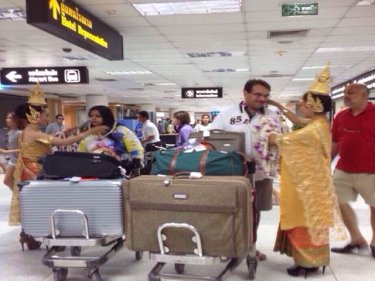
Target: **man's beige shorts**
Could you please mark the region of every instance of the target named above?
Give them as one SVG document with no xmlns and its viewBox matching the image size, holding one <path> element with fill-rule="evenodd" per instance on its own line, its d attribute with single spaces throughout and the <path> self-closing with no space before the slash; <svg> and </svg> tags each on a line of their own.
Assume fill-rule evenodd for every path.
<svg viewBox="0 0 375 281">
<path fill-rule="evenodd" d="M 375 173 L 347 173 L 337 169 L 334 172 L 333 179 L 337 195 L 340 202 L 356 201 L 359 193 L 368 205 L 375 207 Z"/>
</svg>

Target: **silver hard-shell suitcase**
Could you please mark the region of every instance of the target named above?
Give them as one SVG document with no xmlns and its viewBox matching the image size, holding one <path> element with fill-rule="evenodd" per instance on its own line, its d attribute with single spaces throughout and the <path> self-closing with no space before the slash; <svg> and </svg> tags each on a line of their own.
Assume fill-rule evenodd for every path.
<svg viewBox="0 0 375 281">
<path fill-rule="evenodd" d="M 20 185 L 20 199 L 21 219 L 23 230 L 28 234 L 38 237 L 45 237 L 51 235 L 51 217 L 56 210 L 79 210 L 85 214 L 88 220 L 89 233 L 90 237 L 100 237 L 108 235 L 123 235 L 124 231 L 124 204 L 122 186 L 122 179 L 114 180 L 82 180 L 78 182 L 74 182 L 61 180 L 51 180 L 31 181 L 25 182 Z M 81 237 L 83 234 L 84 225 L 82 216 L 72 213 L 58 212 L 55 217 L 57 233 L 60 237 Z"/>
</svg>

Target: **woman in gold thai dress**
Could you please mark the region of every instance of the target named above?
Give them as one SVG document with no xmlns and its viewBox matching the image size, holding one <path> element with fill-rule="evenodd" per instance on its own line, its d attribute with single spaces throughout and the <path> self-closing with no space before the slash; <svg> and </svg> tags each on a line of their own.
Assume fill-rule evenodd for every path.
<svg viewBox="0 0 375 281">
<path fill-rule="evenodd" d="M 331 144 L 330 123 L 325 114 L 331 110 L 331 100 L 329 92 L 328 80 L 323 82 L 317 79 L 308 92 L 304 94 L 300 106 L 300 110 L 306 119 L 300 119 L 281 105 L 271 100 L 271 104 L 278 106 L 287 117 L 296 123 L 305 123 L 304 128 L 282 135 L 271 134 L 269 138 L 270 143 L 278 146 L 281 157 L 280 162 L 281 181 L 280 196 L 280 224 L 274 250 L 286 255 L 293 257 L 295 265 L 287 269 L 287 273 L 292 276 L 297 276 L 304 273 L 306 277 L 309 272 L 317 271 L 319 267 L 323 266 L 323 272 L 330 261 L 329 238 L 329 228 L 335 226 L 335 221 L 339 220 L 335 213 L 337 209 L 337 203 L 331 178 L 330 168 Z M 328 67 L 323 71 L 328 73 Z"/>
<path fill-rule="evenodd" d="M 99 126 L 80 134 L 64 139 L 51 136 L 42 132 L 39 128 L 40 125 L 45 125 L 48 121 L 48 111 L 44 96 L 38 84 L 32 91 L 27 103 L 18 107 L 15 112 L 18 119 L 28 122 L 26 126 L 20 135 L 19 144 L 19 156 L 16 164 L 15 173 L 15 184 L 14 184 L 9 217 L 9 225 L 20 225 L 21 219 L 19 200 L 19 191 L 17 185 L 19 181 L 31 180 L 35 179 L 41 170 L 41 166 L 38 162 L 38 159 L 52 152 L 52 145 L 60 146 L 72 144 L 77 142 L 89 135 L 94 134 L 101 133 L 109 128 L 105 126 Z M 20 235 L 20 242 L 23 250 L 25 242 L 30 250 L 39 248 L 41 243 L 37 241 L 31 236 L 26 234 L 22 231 Z"/>
</svg>

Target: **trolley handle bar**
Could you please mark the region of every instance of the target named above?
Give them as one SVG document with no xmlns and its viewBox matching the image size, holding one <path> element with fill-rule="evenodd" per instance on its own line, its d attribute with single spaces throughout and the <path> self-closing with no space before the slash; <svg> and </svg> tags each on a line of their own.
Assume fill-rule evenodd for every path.
<svg viewBox="0 0 375 281">
<path fill-rule="evenodd" d="M 84 223 L 84 231 L 83 235 L 84 235 L 86 239 L 90 239 L 89 234 L 88 223 L 88 219 L 84 212 L 83 212 L 80 210 L 72 210 L 56 209 L 51 216 L 51 225 L 52 235 L 53 239 L 56 239 L 56 220 L 55 218 L 57 214 L 62 213 L 68 213 L 77 214 L 81 216 Z"/>
<path fill-rule="evenodd" d="M 199 233 L 195 227 L 189 224 L 185 223 L 166 223 L 159 226 L 157 232 L 158 242 L 160 251 L 163 255 L 166 253 L 163 241 L 163 236 L 162 231 L 167 228 L 184 228 L 189 230 L 194 233 L 193 240 L 193 242 L 197 244 L 197 251 L 193 251 L 200 257 L 204 256 L 203 255 L 202 245 L 201 238 Z"/>
</svg>

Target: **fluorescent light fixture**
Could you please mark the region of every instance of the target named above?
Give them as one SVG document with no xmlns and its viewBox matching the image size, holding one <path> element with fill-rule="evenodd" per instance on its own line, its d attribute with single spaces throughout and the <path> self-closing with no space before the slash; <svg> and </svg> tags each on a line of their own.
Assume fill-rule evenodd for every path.
<svg viewBox="0 0 375 281">
<path fill-rule="evenodd" d="M 301 69 L 303 70 L 307 70 L 322 69 L 326 67 L 326 65 L 323 65 L 319 66 L 305 66 Z M 351 65 L 335 66 L 333 66 L 331 65 L 330 67 L 331 69 L 336 68 L 348 68 L 353 66 Z"/>
<path fill-rule="evenodd" d="M 371 51 L 375 51 L 375 46 L 359 46 L 355 47 L 340 47 L 322 48 L 318 48 L 316 52 L 317 53 L 321 53 L 340 52 L 358 52 Z"/>
<path fill-rule="evenodd" d="M 369 6 L 375 4 L 375 0 L 361 0 L 357 2 L 356 6 Z"/>
<path fill-rule="evenodd" d="M 304 66 L 302 69 L 304 70 L 317 69 L 322 69 L 326 66 Z"/>
<path fill-rule="evenodd" d="M 137 75 L 152 74 L 152 72 L 150 71 L 110 71 L 106 72 L 106 74 L 115 75 Z"/>
<path fill-rule="evenodd" d="M 159 83 L 154 83 L 154 85 L 161 86 L 175 86 L 178 84 L 171 82 L 161 82 Z"/>
<path fill-rule="evenodd" d="M 208 70 L 204 70 L 202 71 L 206 73 L 213 72 L 247 72 L 251 70 L 247 69 L 241 69 L 225 68 L 221 68 L 217 69 L 212 69 Z"/>
<path fill-rule="evenodd" d="M 3 19 L 18 20 L 22 20 L 26 18 L 26 12 L 19 8 L 0 8 L 0 20 Z"/>
<path fill-rule="evenodd" d="M 293 78 L 292 81 L 312 81 L 316 78 Z"/>
<path fill-rule="evenodd" d="M 239 12 L 241 8 L 241 0 L 214 0 L 212 1 L 199 1 L 173 2 L 157 3 L 133 4 L 134 7 L 144 16 L 176 15 L 177 14 L 200 14 L 223 13 L 230 13 Z"/>
</svg>

